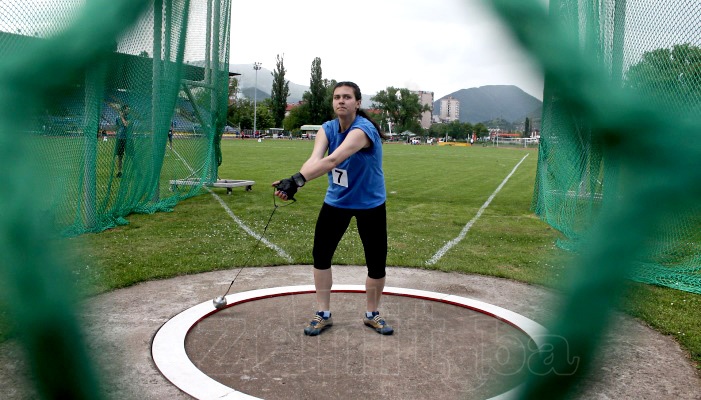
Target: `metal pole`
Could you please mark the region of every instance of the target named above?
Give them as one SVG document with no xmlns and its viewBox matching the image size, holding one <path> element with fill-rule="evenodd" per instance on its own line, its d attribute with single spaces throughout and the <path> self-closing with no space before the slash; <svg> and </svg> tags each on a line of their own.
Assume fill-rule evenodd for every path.
<svg viewBox="0 0 701 400">
<path fill-rule="evenodd" d="M 206 46 L 205 52 L 204 81 L 210 84 L 210 76 L 212 67 L 211 50 L 211 46 L 213 45 L 212 34 L 213 36 L 211 23 L 212 21 L 212 0 L 207 1 L 206 31 L 205 48 Z"/>
<path fill-rule="evenodd" d="M 254 137 L 255 137 L 257 130 L 257 74 L 259 69 L 260 71 L 261 67 L 261 63 L 259 62 L 254 62 L 255 77 L 254 98 L 254 129 L 253 133 Z"/>
<path fill-rule="evenodd" d="M 622 87 L 623 66 L 624 62 L 625 38 L 626 6 L 627 5 L 626 0 L 616 0 L 614 6 L 614 30 L 612 54 L 612 63 L 611 67 L 613 83 Z"/>
<path fill-rule="evenodd" d="M 164 41 L 165 45 L 163 50 L 164 52 L 163 57 L 164 62 L 165 60 L 164 66 L 170 66 L 171 58 L 171 44 L 172 16 L 173 0 L 165 0 L 165 25 L 164 34 L 165 36 Z"/>
<path fill-rule="evenodd" d="M 219 101 L 221 90 L 219 82 L 224 65 L 220 61 L 220 40 L 221 34 L 220 30 L 221 16 L 221 1 L 215 0 L 212 5 L 212 18 L 211 23 L 212 29 L 209 46 L 211 51 L 210 60 L 209 79 L 208 83 L 212 85 L 214 89 L 210 93 L 210 136 L 214 142 L 214 152 L 210 169 L 209 181 L 216 181 L 218 177 L 218 170 L 220 158 L 220 141 L 222 112 Z M 226 115 L 226 111 L 223 111 L 225 120 Z M 228 75 L 228 64 L 227 67 L 227 77 Z M 208 27 L 211 22 L 208 21 Z"/>
<path fill-rule="evenodd" d="M 157 168 L 154 156 L 158 153 L 158 157 L 161 161 L 165 153 L 165 147 L 157 146 L 160 139 L 156 133 L 161 131 L 162 125 L 160 125 L 162 109 L 160 99 L 163 94 L 163 64 L 162 60 L 163 48 L 163 4 L 164 0 L 155 0 L 153 5 L 154 9 L 153 41 L 152 48 L 152 80 L 151 133 L 151 163 L 148 177 L 151 194 L 151 202 L 155 203 L 159 201 L 159 187 L 160 163 Z M 130 132 L 133 136 L 134 131 Z"/>
</svg>

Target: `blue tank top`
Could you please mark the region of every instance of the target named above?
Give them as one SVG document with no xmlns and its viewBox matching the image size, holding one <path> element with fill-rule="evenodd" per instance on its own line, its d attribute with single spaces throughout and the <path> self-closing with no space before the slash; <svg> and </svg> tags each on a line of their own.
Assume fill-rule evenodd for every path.
<svg viewBox="0 0 701 400">
<path fill-rule="evenodd" d="M 343 142 L 350 131 L 357 128 L 362 130 L 371 141 L 372 145 L 353 154 L 328 173 L 328 187 L 324 202 L 335 207 L 350 209 L 369 209 L 382 205 L 386 200 L 386 194 L 384 176 L 382 166 L 382 143 L 379 133 L 371 122 L 363 117 L 357 115 L 355 120 L 346 131 L 340 133 L 340 124 L 338 119 L 328 121 L 322 125 L 329 142 L 328 155 L 332 154 Z"/>
</svg>

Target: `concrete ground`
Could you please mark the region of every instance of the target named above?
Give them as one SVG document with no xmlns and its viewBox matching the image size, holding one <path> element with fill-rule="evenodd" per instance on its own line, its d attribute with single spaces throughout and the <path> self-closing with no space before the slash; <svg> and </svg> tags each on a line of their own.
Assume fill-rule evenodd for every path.
<svg viewBox="0 0 701 400">
<path fill-rule="evenodd" d="M 189 333 L 185 348 L 193 362 L 212 378 L 253 396 L 269 399 L 326 398 L 353 399 L 370 395 L 389 399 L 458 398 L 484 398 L 498 394 L 497 385 L 520 378 L 529 353 L 516 351 L 527 343 L 519 331 L 479 313 L 449 305 L 386 295 L 381 311 L 396 330 L 395 335 L 384 337 L 364 327 L 360 319 L 364 308 L 363 294 L 333 294 L 332 299 L 334 326 L 318 337 L 305 337 L 301 331 L 315 309 L 313 295 L 306 294 L 261 300 L 230 307 L 204 320 Z M 228 270 L 147 282 L 91 298 L 82 312 L 91 349 L 104 373 L 103 386 L 108 399 L 190 399 L 161 375 L 151 357 L 151 340 L 161 325 L 183 310 L 224 293 L 236 271 Z M 595 362 L 594 375 L 581 383 L 578 399 L 701 399 L 701 378 L 677 343 L 626 315 L 616 314 L 613 323 L 615 327 L 606 337 L 604 348 Z M 502 307 L 545 325 L 556 311 L 560 295 L 544 288 L 498 278 L 402 268 L 389 268 L 387 286 L 425 290 L 471 298 Z M 312 283 L 310 266 L 245 268 L 232 288 L 232 292 Z M 26 384 L 21 352 L 13 341 L 0 345 L 0 383 L 4 399 L 25 399 L 34 397 Z M 334 279 L 337 284 L 364 284 L 365 267 L 334 266 Z"/>
</svg>

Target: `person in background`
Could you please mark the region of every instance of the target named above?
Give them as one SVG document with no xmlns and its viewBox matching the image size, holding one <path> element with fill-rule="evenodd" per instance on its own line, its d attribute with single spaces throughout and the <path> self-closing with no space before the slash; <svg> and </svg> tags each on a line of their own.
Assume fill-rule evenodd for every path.
<svg viewBox="0 0 701 400">
<path fill-rule="evenodd" d="M 171 125 L 169 130 L 168 135 L 169 146 L 172 151 L 173 148 L 173 139 L 174 129 L 176 128 L 177 124 L 175 120 L 172 120 Z"/>
<path fill-rule="evenodd" d="M 120 110 L 119 115 L 116 119 L 116 135 L 115 154 L 117 157 L 117 171 L 116 177 L 121 177 L 122 175 L 123 158 L 127 144 L 127 137 L 131 124 L 129 117 L 130 109 L 128 105 L 124 103 Z"/>
<path fill-rule="evenodd" d="M 379 127 L 361 108 L 362 95 L 359 87 L 353 82 L 340 82 L 334 87 L 332 105 L 337 118 L 324 123 L 317 133 L 311 155 L 298 172 L 291 177 L 273 182 L 276 196 L 284 200 L 294 199 L 295 192 L 309 181 L 327 174 L 328 189 L 316 223 L 313 248 L 314 278 L 316 293 L 317 312 L 304 330 L 305 335 L 315 336 L 333 325 L 330 308 L 330 292 L 332 285 L 331 261 L 338 244 L 349 226 L 351 219 L 355 217 L 359 234 L 363 245 L 367 268 L 366 287 L 366 308 L 362 323 L 383 335 L 391 335 L 394 330 L 379 313 L 379 306 L 386 279 L 387 233 L 385 180 L 382 164 L 382 135 Z"/>
</svg>

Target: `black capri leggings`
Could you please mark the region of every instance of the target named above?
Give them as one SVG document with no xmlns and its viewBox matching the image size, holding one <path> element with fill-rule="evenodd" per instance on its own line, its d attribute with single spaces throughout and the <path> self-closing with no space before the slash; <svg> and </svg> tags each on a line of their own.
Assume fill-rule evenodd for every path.
<svg viewBox="0 0 701 400">
<path fill-rule="evenodd" d="M 385 277 L 385 272 L 387 253 L 387 233 L 386 210 L 385 204 L 371 209 L 362 210 L 338 208 L 324 203 L 320 211 L 315 230 L 313 253 L 314 269 L 324 270 L 330 268 L 333 256 L 342 237 L 349 226 L 351 218 L 355 216 L 359 235 L 363 245 L 368 272 L 368 276 L 373 279 L 380 279 Z"/>
</svg>

